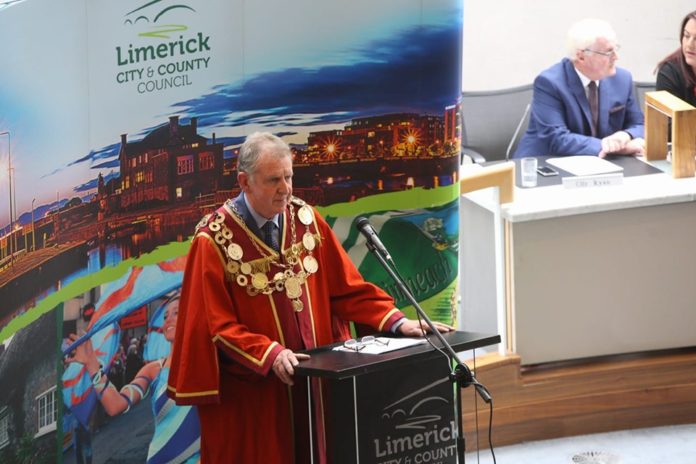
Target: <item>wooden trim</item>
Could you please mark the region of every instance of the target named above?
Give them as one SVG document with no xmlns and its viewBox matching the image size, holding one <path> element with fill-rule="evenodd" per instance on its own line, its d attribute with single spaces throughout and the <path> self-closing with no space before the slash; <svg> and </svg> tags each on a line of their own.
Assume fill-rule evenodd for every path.
<svg viewBox="0 0 696 464">
<path fill-rule="evenodd" d="M 645 97 L 646 103 L 654 107 L 661 112 L 670 116 L 676 112 L 683 111 L 687 111 L 695 109 L 693 106 L 668 92 L 669 91 L 660 91 L 646 92 Z"/>
<path fill-rule="evenodd" d="M 696 170 L 696 163 L 694 157 L 696 153 L 696 108 L 666 91 L 658 91 L 645 93 L 645 122 L 646 160 L 659 160 L 666 159 L 669 123 L 670 118 L 672 122 L 671 133 L 672 149 L 672 174 L 674 178 L 694 177 Z"/>
<path fill-rule="evenodd" d="M 516 342 L 514 335 L 514 289 L 514 271 L 512 263 L 513 249 L 512 225 L 509 221 L 505 220 L 503 224 L 504 230 L 504 242 L 505 246 L 504 251 L 505 295 L 505 303 L 504 310 L 506 325 L 506 332 L 507 348 L 511 350 L 515 350 Z"/>
<path fill-rule="evenodd" d="M 481 169 L 464 173 L 460 181 L 460 195 L 484 188 L 499 187 L 499 203 L 509 203 L 514 201 L 515 169 L 515 163 L 511 161 L 504 163 L 482 167 Z"/>
<path fill-rule="evenodd" d="M 696 348 L 661 352 L 620 356 L 570 363 L 557 363 L 521 369 L 520 357 L 514 354 L 500 355 L 493 353 L 478 357 L 476 361 L 476 378 L 491 391 L 494 403 L 493 424 L 493 442 L 495 447 L 529 441 L 636 428 L 691 423 L 696 423 Z M 476 396 L 473 387 L 462 391 L 462 411 L 467 450 L 482 449 L 488 448 L 488 431 L 489 407 Z M 478 437 L 475 429 L 478 422 Z"/>
</svg>

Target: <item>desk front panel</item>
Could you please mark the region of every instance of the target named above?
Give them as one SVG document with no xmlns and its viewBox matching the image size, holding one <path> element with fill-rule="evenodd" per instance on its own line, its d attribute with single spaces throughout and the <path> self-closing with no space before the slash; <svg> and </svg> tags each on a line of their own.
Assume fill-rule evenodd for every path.
<svg viewBox="0 0 696 464">
<path fill-rule="evenodd" d="M 683 347 L 696 345 L 696 203 L 690 202 L 609 211 L 514 223 L 511 228 L 513 312 L 513 350 L 520 355 L 524 365 L 617 354 Z"/>
</svg>

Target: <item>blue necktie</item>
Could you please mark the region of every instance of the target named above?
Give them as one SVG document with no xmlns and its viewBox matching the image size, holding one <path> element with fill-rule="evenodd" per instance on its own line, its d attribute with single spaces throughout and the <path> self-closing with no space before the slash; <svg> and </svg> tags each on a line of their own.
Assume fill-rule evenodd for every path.
<svg viewBox="0 0 696 464">
<path fill-rule="evenodd" d="M 278 251 L 279 245 L 274 233 L 275 228 L 275 224 L 271 221 L 267 221 L 262 227 L 262 231 L 264 236 L 264 242 L 275 251 Z"/>
</svg>

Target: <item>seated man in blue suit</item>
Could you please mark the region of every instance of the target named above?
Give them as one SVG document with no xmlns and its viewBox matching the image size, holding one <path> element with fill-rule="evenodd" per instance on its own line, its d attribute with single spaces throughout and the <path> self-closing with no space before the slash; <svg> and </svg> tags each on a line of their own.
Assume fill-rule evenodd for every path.
<svg viewBox="0 0 696 464">
<path fill-rule="evenodd" d="M 586 19 L 574 24 L 568 32 L 568 57 L 544 71 L 535 79 L 529 126 L 512 157 L 551 155 L 595 155 L 603 157 L 609 154 L 642 155 L 644 151 L 644 122 L 643 115 L 634 97 L 632 78 L 629 72 L 616 66 L 619 46 L 613 28 L 604 20 Z"/>
</svg>

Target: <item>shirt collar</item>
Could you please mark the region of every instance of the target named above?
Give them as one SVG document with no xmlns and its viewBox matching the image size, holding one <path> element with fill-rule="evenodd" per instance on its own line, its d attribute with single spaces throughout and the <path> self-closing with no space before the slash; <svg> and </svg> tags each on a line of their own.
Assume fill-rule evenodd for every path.
<svg viewBox="0 0 696 464">
<path fill-rule="evenodd" d="M 588 85 L 592 80 L 587 77 L 582 73 L 575 67 L 573 67 L 578 76 L 582 82 L 583 88 L 587 88 Z M 597 89 L 598 87 L 599 89 L 600 81 L 595 81 L 597 85 Z"/>
<path fill-rule="evenodd" d="M 266 222 L 270 220 L 279 228 L 279 214 L 274 215 L 271 219 L 267 219 L 262 216 L 256 212 L 247 200 L 245 195 L 242 191 L 242 197 L 245 204 L 249 212 L 253 218 L 258 228 L 261 229 Z"/>
</svg>

